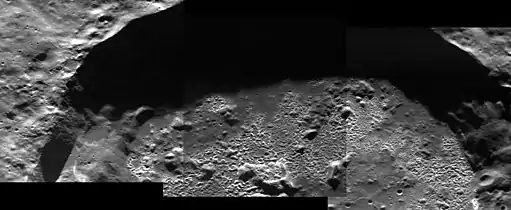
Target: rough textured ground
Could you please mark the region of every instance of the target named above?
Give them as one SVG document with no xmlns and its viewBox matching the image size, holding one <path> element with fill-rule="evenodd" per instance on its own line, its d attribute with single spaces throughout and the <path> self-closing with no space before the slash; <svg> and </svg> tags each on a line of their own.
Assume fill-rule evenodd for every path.
<svg viewBox="0 0 511 210">
<path fill-rule="evenodd" d="M 436 208 L 469 209 L 472 190 L 471 181 L 474 175 L 453 133 L 443 124 L 432 118 L 423 107 L 406 99 L 397 89 L 387 82 L 375 80 L 343 79 L 328 79 L 307 84 L 295 84 L 285 83 L 262 93 L 263 97 L 240 93 L 237 97 L 211 96 L 202 100 L 196 108 L 168 114 L 151 119 L 142 125 L 139 131 L 129 134 L 136 119 L 131 115 L 119 122 L 106 124 L 89 132 L 84 138 L 96 143 L 84 144 L 94 152 L 73 152 L 77 155 L 91 154 L 84 158 L 71 158 L 61 180 L 65 181 L 69 174 L 98 173 L 89 181 L 107 181 L 106 176 L 116 180 L 122 174 L 129 175 L 124 180 L 137 181 L 151 180 L 165 183 L 165 195 L 170 196 L 330 196 L 332 204 L 359 209 L 366 209 L 384 206 L 391 209 L 417 209 Z M 107 172 L 110 163 L 119 159 L 126 159 L 130 174 L 118 169 Z M 130 148 L 130 154 L 124 157 L 120 149 L 108 145 L 119 145 Z M 92 154 L 102 154 L 90 162 Z M 138 111 L 138 115 L 143 115 L 144 111 Z"/>
<path fill-rule="evenodd" d="M 463 69 L 473 64 L 447 66 L 448 53 L 435 57 L 408 51 L 385 51 L 397 45 L 379 45 L 361 37 L 372 47 L 348 54 L 357 70 L 397 68 L 421 70 L 406 79 L 427 76 L 429 87 L 417 80 L 395 79 L 405 75 L 389 71 L 342 74 L 311 76 L 309 72 L 332 66 L 325 64 L 333 53 L 314 47 L 334 36 L 313 22 L 280 20 L 266 20 L 259 26 L 255 20 L 244 19 L 241 32 L 229 28 L 236 20 L 223 25 L 204 17 L 185 23 L 169 18 L 168 26 L 190 28 L 195 34 L 165 33 L 148 33 L 140 43 L 132 42 L 146 33 L 133 26 L 123 37 L 111 38 L 132 20 L 170 8 L 178 1 L 25 1 L 0 1 L 0 103 L 1 125 L 0 182 L 163 182 L 165 196 L 220 196 L 295 197 L 328 196 L 331 209 L 505 209 L 510 203 L 509 141 L 510 116 L 509 92 L 495 87 L 482 77 L 486 72 Z M 474 56 L 504 88 L 509 87 L 506 29 L 471 29 L 434 28 L 435 32 L 451 43 Z M 177 76 L 174 71 L 185 71 L 196 68 L 207 71 L 205 79 L 189 83 L 192 79 Z M 99 61 L 89 60 L 88 67 L 75 74 L 93 47 L 109 40 L 94 55 Z M 290 67 L 295 75 L 291 81 L 272 75 L 273 70 Z M 447 83 L 453 79 L 431 80 L 438 72 L 464 82 Z M 295 32 L 304 32 L 305 37 L 320 33 L 318 42 L 306 41 Z M 458 67 L 466 77 L 441 71 Z M 276 78 L 247 84 L 247 78 L 254 77 L 258 80 L 272 76 Z M 123 50 L 134 57 L 108 57 Z M 406 42 L 400 47 L 408 45 L 426 51 L 420 43 Z M 148 54 L 133 68 L 130 62 L 143 54 Z M 215 55 L 220 47 L 227 48 L 227 55 Z M 410 41 L 414 39 L 414 33 L 404 33 Z M 168 53 L 155 56 L 155 48 Z M 279 34 L 276 42 L 271 41 L 272 33 Z M 444 67 L 428 65 L 440 61 Z M 198 43 L 193 45 L 181 45 L 185 41 Z M 365 63 L 365 57 L 379 57 Z M 122 67 L 116 59 L 127 60 Z M 231 77 L 244 80 L 231 83 Z M 400 65 L 388 65 L 397 59 Z M 217 71 L 220 66 L 230 71 Z M 306 68 L 309 73 L 298 73 Z M 280 22 L 266 28 L 271 22 Z M 241 73 L 236 69 L 249 69 Z M 259 38 L 254 43 L 251 36 Z M 104 49 L 113 46 L 120 49 Z"/>
</svg>

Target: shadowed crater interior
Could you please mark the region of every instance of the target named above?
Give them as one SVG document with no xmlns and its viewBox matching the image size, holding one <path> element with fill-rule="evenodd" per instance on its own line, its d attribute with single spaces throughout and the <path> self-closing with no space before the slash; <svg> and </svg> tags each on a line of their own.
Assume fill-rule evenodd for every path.
<svg viewBox="0 0 511 210">
<path fill-rule="evenodd" d="M 403 91 L 406 96 L 423 104 L 435 118 L 445 122 L 455 131 L 462 126 L 460 122 L 454 120 L 446 113 L 461 109 L 462 102 L 470 102 L 474 100 L 481 102 L 488 101 L 493 102 L 502 101 L 505 107 L 509 107 L 510 98 L 508 89 L 501 87 L 495 79 L 488 76 L 490 70 L 479 63 L 472 56 L 446 41 L 439 35 L 427 28 L 353 28 L 347 30 L 347 49 L 346 53 L 348 71 L 350 75 L 362 77 L 375 77 L 388 80 L 399 89 Z M 476 129 L 482 124 L 477 117 L 467 114 L 461 117 Z"/>
<path fill-rule="evenodd" d="M 49 141 L 43 146 L 39 160 L 39 168 L 45 182 L 55 182 L 59 177 L 75 145 L 76 140 L 78 136 L 78 129 L 87 129 L 88 125 L 85 120 L 75 113 L 70 112 L 67 116 L 60 116 L 55 126 L 50 129 Z"/>
<path fill-rule="evenodd" d="M 132 21 L 116 35 L 94 47 L 74 76 L 74 80 L 68 83 L 70 90 L 66 93 L 74 107 L 80 110 L 88 108 L 96 112 L 104 105 L 109 104 L 116 108 L 112 114 L 114 118 L 129 110 L 134 110 L 143 105 L 155 108 L 179 109 L 191 105 L 202 97 L 216 93 L 227 94 L 234 94 L 241 90 L 265 87 L 289 79 L 293 81 L 306 81 L 323 76 L 332 76 L 342 68 L 340 51 L 341 35 L 336 19 L 303 17 L 228 17 L 194 15 L 190 10 L 184 11 L 185 3 L 183 2 L 165 11 L 143 17 Z M 76 85 L 82 86 L 84 90 L 79 90 Z"/>
<path fill-rule="evenodd" d="M 68 85 L 66 96 L 74 108 L 81 112 L 85 107 L 97 113 L 106 104 L 116 107 L 111 114 L 112 118 L 120 118 L 124 112 L 135 110 L 141 106 L 148 106 L 153 108 L 182 109 L 211 94 L 235 94 L 241 90 L 256 89 L 273 85 L 288 79 L 299 82 L 334 76 L 367 78 L 371 77 L 390 81 L 408 97 L 424 105 L 436 119 L 446 122 L 455 131 L 462 125 L 446 113 L 460 109 L 462 103 L 474 100 L 495 102 L 500 100 L 509 108 L 509 92 L 488 75 L 489 70 L 477 62 L 472 56 L 449 43 L 429 28 L 348 28 L 345 34 L 341 33 L 342 27 L 336 19 L 303 17 L 241 17 L 233 18 L 195 15 L 184 9 L 186 3 L 182 3 L 167 10 L 134 20 L 114 36 L 94 47 Z M 466 122 L 479 126 L 479 119 L 466 116 Z"/>
</svg>

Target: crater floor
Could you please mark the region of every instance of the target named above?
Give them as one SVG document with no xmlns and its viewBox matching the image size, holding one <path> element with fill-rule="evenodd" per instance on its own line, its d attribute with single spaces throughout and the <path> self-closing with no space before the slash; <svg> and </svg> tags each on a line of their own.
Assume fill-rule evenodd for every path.
<svg viewBox="0 0 511 210">
<path fill-rule="evenodd" d="M 69 181 L 69 173 L 88 174 L 89 181 L 149 181 L 165 183 L 165 196 L 328 196 L 332 205 L 361 209 L 379 208 L 385 206 L 389 209 L 416 209 L 449 206 L 454 209 L 469 209 L 472 189 L 470 183 L 474 175 L 453 132 L 444 124 L 431 117 L 423 106 L 407 99 L 400 91 L 386 81 L 353 79 L 331 78 L 307 83 L 284 82 L 272 88 L 258 92 L 241 92 L 234 96 L 213 95 L 200 100 L 194 108 L 166 113 L 151 112 L 153 116 L 135 129 L 137 115 L 143 115 L 148 110 L 140 110 L 119 121 L 100 124 L 80 138 L 81 148 L 74 151 L 59 181 Z M 113 162 L 113 171 L 107 171 Z"/>
</svg>

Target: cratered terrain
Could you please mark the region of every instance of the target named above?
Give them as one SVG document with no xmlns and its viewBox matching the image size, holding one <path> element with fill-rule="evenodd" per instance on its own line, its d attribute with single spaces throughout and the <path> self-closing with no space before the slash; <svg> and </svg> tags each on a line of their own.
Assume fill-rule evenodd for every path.
<svg viewBox="0 0 511 210">
<path fill-rule="evenodd" d="M 3 182 L 161 182 L 164 196 L 289 197 L 329 197 L 329 209 L 508 209 L 511 173 L 508 165 L 510 114 L 508 72 L 504 69 L 507 36 L 494 33 L 498 29 L 406 28 L 349 28 L 344 34 L 338 21 L 330 18 L 295 17 L 250 17 L 202 16 L 187 13 L 183 1 L 30 1 L 0 2 L 1 84 L 0 97 L 1 129 L 0 177 Z"/>
</svg>

